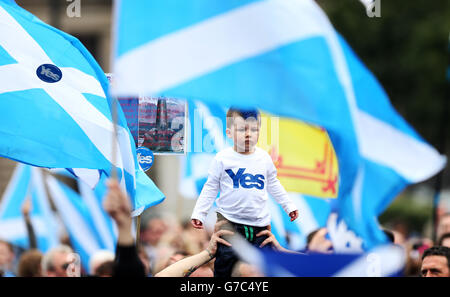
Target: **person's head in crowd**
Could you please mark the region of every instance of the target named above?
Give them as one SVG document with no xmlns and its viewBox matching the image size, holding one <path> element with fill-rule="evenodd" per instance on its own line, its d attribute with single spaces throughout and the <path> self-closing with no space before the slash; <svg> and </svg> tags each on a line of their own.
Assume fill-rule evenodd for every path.
<svg viewBox="0 0 450 297">
<path fill-rule="evenodd" d="M 20 257 L 18 265 L 18 277 L 38 277 L 42 276 L 41 269 L 41 263 L 43 255 L 39 250 L 35 249 L 30 249 L 32 250 L 25 251 Z"/>
<path fill-rule="evenodd" d="M 109 260 L 104 262 L 103 262 L 96 268 L 94 277 L 95 276 L 100 277 L 111 277 L 113 276 L 114 268 L 114 260 Z"/>
<path fill-rule="evenodd" d="M 60 245 L 48 251 L 44 256 L 41 263 L 42 275 L 46 277 L 61 277 L 74 276 L 69 273 L 69 266 L 74 263 L 73 250 L 69 246 L 65 245 Z"/>
<path fill-rule="evenodd" d="M 143 264 L 144 265 L 145 273 L 148 276 L 152 276 L 151 271 L 151 261 L 148 255 L 142 245 L 138 245 L 137 250 L 139 258 Z"/>
<path fill-rule="evenodd" d="M 231 277 L 264 277 L 264 274 L 260 271 L 255 266 L 242 261 L 237 261 L 235 265 L 234 263 L 233 269 L 231 275 Z"/>
<path fill-rule="evenodd" d="M 314 237 L 320 229 L 317 229 L 313 231 L 308 234 L 306 239 L 307 245 L 309 245 Z"/>
<path fill-rule="evenodd" d="M 162 236 L 167 230 L 167 226 L 163 219 L 160 217 L 153 217 L 148 220 L 141 230 L 141 242 L 144 244 L 152 246 L 156 246 L 159 242 Z"/>
<path fill-rule="evenodd" d="M 396 219 L 391 223 L 392 227 L 390 229 L 394 234 L 398 235 L 405 239 L 410 237 L 410 228 L 407 222 L 403 221 L 405 220 Z"/>
<path fill-rule="evenodd" d="M 426 277 L 450 277 L 450 248 L 441 246 L 433 246 L 425 251 L 422 257 L 421 276 Z"/>
<path fill-rule="evenodd" d="M 420 271 L 422 263 L 422 256 L 425 250 L 429 249 L 433 245 L 432 242 L 420 237 L 410 237 L 406 242 L 404 247 L 406 251 L 407 259 L 404 272 L 405 276 L 416 276 L 420 275 Z"/>
<path fill-rule="evenodd" d="M 440 238 L 443 234 L 448 233 L 450 233 L 450 212 L 447 212 L 439 218 L 436 235 L 437 233 L 437 238 Z"/>
<path fill-rule="evenodd" d="M 91 257 L 89 261 L 89 263 L 90 273 L 95 276 L 99 276 L 97 271 L 98 267 L 102 265 L 103 263 L 111 261 L 114 261 L 115 255 L 114 253 L 108 250 L 99 250 L 94 253 Z"/>
<path fill-rule="evenodd" d="M 0 239 L 0 271 L 2 271 L 6 276 L 8 273 L 12 273 L 14 269 L 13 270 L 15 256 L 14 249 L 11 243 L 8 242 Z"/>
<path fill-rule="evenodd" d="M 438 245 L 441 246 L 449 247 L 450 249 L 450 231 L 449 233 L 441 234 L 443 235 L 439 238 Z"/>
<path fill-rule="evenodd" d="M 168 230 L 160 239 L 158 246 L 160 248 L 169 247 L 177 251 L 180 250 L 184 251 L 188 254 L 192 255 L 196 254 L 200 252 L 206 248 L 209 242 L 209 238 L 207 234 L 202 230 L 192 228 L 191 230 L 185 230 L 181 229 L 177 231 Z"/>
<path fill-rule="evenodd" d="M 158 244 L 158 246 L 169 246 L 176 250 L 180 250 L 185 249 L 186 243 L 182 234 L 183 233 L 175 232 L 170 231 L 172 230 L 167 230 L 167 232 L 166 232 L 162 235 Z"/>
<path fill-rule="evenodd" d="M 333 249 L 332 242 L 328 239 L 326 238 L 327 230 L 326 228 L 320 228 L 308 234 L 307 239 L 307 249 L 309 252 L 324 253 L 332 253 L 332 247 Z"/>
</svg>

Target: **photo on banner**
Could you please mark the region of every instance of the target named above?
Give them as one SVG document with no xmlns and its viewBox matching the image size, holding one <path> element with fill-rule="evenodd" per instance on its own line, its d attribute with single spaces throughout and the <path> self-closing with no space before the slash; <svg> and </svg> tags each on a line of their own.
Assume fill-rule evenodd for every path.
<svg viewBox="0 0 450 297">
<path fill-rule="evenodd" d="M 119 97 L 118 100 L 123 111 L 129 128 L 135 142 L 137 148 L 145 148 L 151 150 L 153 154 L 186 154 L 185 148 L 187 113 L 187 104 L 185 100 L 161 97 L 150 97 L 140 96 L 138 97 Z M 107 72 L 108 81 L 113 84 L 113 74 Z"/>
<path fill-rule="evenodd" d="M 139 114 L 138 119 L 139 125 L 138 132 L 138 139 L 137 143 L 138 147 L 145 147 L 157 154 L 183 154 L 186 152 L 185 147 L 186 107 L 186 101 L 171 98 L 157 97 L 139 97 Z"/>
</svg>

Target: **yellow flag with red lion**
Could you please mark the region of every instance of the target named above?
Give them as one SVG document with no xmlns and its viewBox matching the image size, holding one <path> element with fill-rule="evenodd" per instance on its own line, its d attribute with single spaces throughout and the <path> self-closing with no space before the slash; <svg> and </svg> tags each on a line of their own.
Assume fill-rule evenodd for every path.
<svg viewBox="0 0 450 297">
<path fill-rule="evenodd" d="M 271 156 L 277 169 L 279 179 L 281 183 L 288 192 L 296 192 L 312 196 L 324 198 L 336 198 L 338 193 L 338 164 L 336 155 L 332 144 L 326 131 L 319 127 L 312 126 L 297 120 L 275 117 L 263 113 L 261 119 L 261 130 L 258 143 L 259 147 L 267 151 Z"/>
</svg>

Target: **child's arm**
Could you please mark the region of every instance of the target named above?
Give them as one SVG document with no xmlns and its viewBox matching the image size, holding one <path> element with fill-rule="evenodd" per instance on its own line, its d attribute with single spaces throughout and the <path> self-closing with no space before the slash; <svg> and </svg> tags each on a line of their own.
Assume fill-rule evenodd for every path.
<svg viewBox="0 0 450 297">
<path fill-rule="evenodd" d="M 281 205 L 287 214 L 289 214 L 291 221 L 293 221 L 298 218 L 298 210 L 296 206 L 289 197 L 286 191 L 279 181 L 277 177 L 277 172 L 275 167 L 270 160 L 269 168 L 267 176 L 267 190 L 270 195 Z"/>
<path fill-rule="evenodd" d="M 208 174 L 208 179 L 204 185 L 199 197 L 194 208 L 191 218 L 191 222 L 194 227 L 198 229 L 203 229 L 203 224 L 212 205 L 214 201 L 217 196 L 219 190 L 220 174 L 221 173 L 220 168 L 221 167 L 218 161 L 214 159 L 210 167 Z"/>
</svg>

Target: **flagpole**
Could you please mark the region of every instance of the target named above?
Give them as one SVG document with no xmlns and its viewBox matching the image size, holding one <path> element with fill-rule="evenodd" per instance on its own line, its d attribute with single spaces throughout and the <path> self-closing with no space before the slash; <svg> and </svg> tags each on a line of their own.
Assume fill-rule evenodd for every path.
<svg viewBox="0 0 450 297">
<path fill-rule="evenodd" d="M 446 76 L 446 91 L 444 101 L 444 105 L 442 109 L 441 120 L 439 128 L 440 144 L 439 150 L 442 155 L 446 153 L 447 122 L 447 118 L 449 117 L 449 113 L 450 87 L 450 33 L 449 35 L 447 53 L 448 59 L 447 63 Z M 438 212 L 438 208 L 440 199 L 440 195 L 442 187 L 443 174 L 446 168 L 440 171 L 436 178 L 435 187 L 435 191 L 433 199 L 433 231 L 432 238 L 435 243 L 438 240 L 437 235 L 437 229 L 439 217 Z"/>
<path fill-rule="evenodd" d="M 111 94 L 111 86 L 108 91 L 109 95 L 112 100 L 111 104 L 112 114 L 113 129 L 112 146 L 112 168 L 111 179 L 117 180 L 117 174 L 115 165 L 116 161 L 117 148 L 115 144 L 117 143 L 117 124 L 118 120 L 117 109 L 117 100 L 119 99 L 112 95 Z M 114 67 L 114 61 L 116 50 L 116 43 L 117 29 L 116 25 L 114 25 L 113 28 L 111 44 L 112 52 L 110 56 L 110 64 L 113 69 Z M 112 12 L 113 24 L 116 24 L 117 24 L 118 5 L 116 2 L 118 1 L 113 1 L 113 14 Z M 111 75 L 111 79 L 109 83 L 110 87 L 113 83 L 113 79 L 114 72 L 112 71 Z"/>
<path fill-rule="evenodd" d="M 112 166 L 111 179 L 116 180 L 117 180 L 117 172 L 115 164 L 117 160 L 117 145 L 116 147 L 117 139 L 117 121 L 118 123 L 117 114 L 117 98 L 111 96 L 112 100 L 111 104 L 112 120 L 113 125 L 112 146 L 112 156 L 111 158 L 112 162 Z"/>
</svg>

